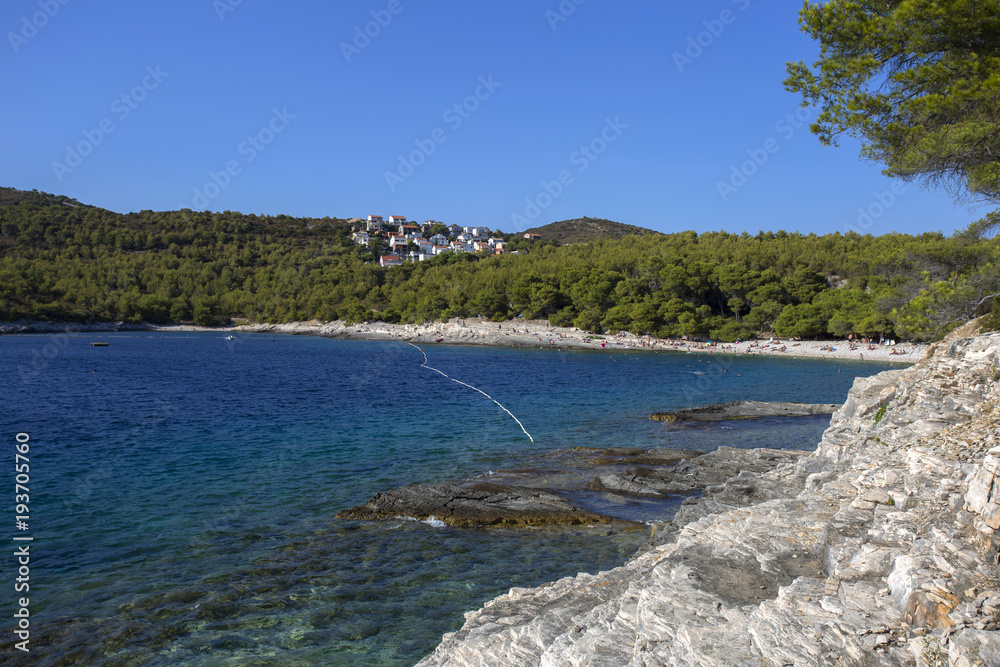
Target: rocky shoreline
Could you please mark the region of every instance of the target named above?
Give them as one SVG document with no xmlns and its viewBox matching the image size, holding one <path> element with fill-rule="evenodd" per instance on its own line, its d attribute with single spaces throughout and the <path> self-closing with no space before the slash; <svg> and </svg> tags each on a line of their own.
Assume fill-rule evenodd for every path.
<svg viewBox="0 0 1000 667">
<path fill-rule="evenodd" d="M 473 318 L 454 318 L 447 322 L 430 322 L 422 324 L 394 324 L 379 322 L 348 324 L 340 321 L 328 322 L 312 321 L 275 324 L 242 322 L 233 326 L 208 328 L 191 325 L 159 325 L 116 322 L 112 323 L 80 324 L 49 322 L 0 323 L 0 334 L 56 334 L 74 332 L 155 331 L 159 332 L 188 331 L 215 332 L 229 334 L 247 333 L 309 335 L 349 339 L 408 342 L 418 345 L 450 344 L 567 349 L 588 349 L 614 351 L 668 351 L 703 354 L 752 355 L 911 363 L 921 358 L 927 349 L 926 345 L 909 343 L 892 346 L 859 344 L 841 340 L 813 341 L 774 340 L 733 343 L 715 343 L 655 338 L 622 332 L 615 334 L 595 335 L 573 327 L 554 327 L 544 320 L 515 320 L 499 323 Z"/>
<path fill-rule="evenodd" d="M 707 487 L 699 501 L 683 504 L 675 519 L 656 533 L 650 547 L 623 566 L 593 575 L 583 574 L 531 589 L 515 589 L 467 615 L 462 629 L 447 635 L 421 666 L 508 665 L 715 665 L 728 667 L 748 665 L 1000 665 L 1000 391 L 1000 334 L 975 336 L 969 326 L 936 345 L 918 365 L 857 380 L 846 402 L 836 413 L 817 450 L 761 472 L 745 469 L 725 482 Z"/>
</svg>

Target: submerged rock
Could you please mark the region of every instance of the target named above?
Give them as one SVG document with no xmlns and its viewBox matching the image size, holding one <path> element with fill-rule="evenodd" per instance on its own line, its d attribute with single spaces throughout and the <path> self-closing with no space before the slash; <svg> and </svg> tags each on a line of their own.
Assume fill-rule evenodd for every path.
<svg viewBox="0 0 1000 667">
<path fill-rule="evenodd" d="M 687 450 L 619 448 L 556 451 L 544 461 L 556 467 L 528 468 L 492 473 L 488 481 L 477 480 L 463 483 L 415 484 L 375 495 L 367 503 L 338 513 L 335 518 L 361 520 L 389 520 L 404 517 L 419 520 L 437 519 L 455 527 L 569 525 L 631 521 L 614 516 L 580 507 L 558 494 L 575 494 L 583 489 L 621 496 L 636 496 L 652 499 L 703 492 L 716 496 L 724 486 L 728 496 L 745 495 L 748 499 L 759 498 L 760 483 L 733 482 L 726 487 L 725 482 L 743 473 L 762 472 L 805 456 L 806 452 L 792 450 L 719 448 L 710 453 Z"/>
<path fill-rule="evenodd" d="M 783 402 L 769 402 L 744 400 L 673 411 L 650 414 L 650 420 L 666 422 L 703 422 L 758 418 L 778 416 L 806 416 L 832 414 L 841 406 L 837 404 L 818 404 Z"/>
<path fill-rule="evenodd" d="M 536 489 L 485 483 L 463 485 L 442 483 L 438 484 L 416 484 L 377 494 L 364 504 L 341 512 L 335 516 L 340 519 L 377 520 L 405 517 L 420 520 L 434 518 L 454 527 L 485 526 L 531 526 L 609 523 L 612 519 L 579 508 L 557 495 Z"/>
</svg>

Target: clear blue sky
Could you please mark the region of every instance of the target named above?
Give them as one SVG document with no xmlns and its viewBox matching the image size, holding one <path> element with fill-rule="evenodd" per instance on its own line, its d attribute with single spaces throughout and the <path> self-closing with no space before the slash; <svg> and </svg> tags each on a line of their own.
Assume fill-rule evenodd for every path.
<svg viewBox="0 0 1000 667">
<path fill-rule="evenodd" d="M 800 102 L 782 86 L 787 60 L 814 59 L 817 48 L 797 27 L 798 0 L 713 0 L 706 2 L 578 0 L 380 0 L 275 2 L 264 0 L 6 0 L 0 13 L 2 73 L 0 185 L 58 193 L 120 212 L 189 208 L 303 216 L 401 215 L 464 225 L 482 224 L 507 231 L 579 216 L 602 217 L 667 232 L 686 230 L 835 232 L 859 225 L 859 207 L 870 211 L 860 227 L 867 233 L 953 231 L 986 214 L 984 210 L 956 207 L 946 194 L 900 183 L 889 197 L 894 182 L 882 176 L 880 166 L 860 161 L 855 141 L 825 149 L 795 116 Z"/>
</svg>

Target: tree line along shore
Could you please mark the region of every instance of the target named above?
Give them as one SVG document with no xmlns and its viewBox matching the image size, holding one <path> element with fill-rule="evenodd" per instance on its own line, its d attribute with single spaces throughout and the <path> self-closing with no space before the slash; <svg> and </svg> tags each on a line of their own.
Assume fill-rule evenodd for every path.
<svg viewBox="0 0 1000 667">
<path fill-rule="evenodd" d="M 235 319 L 274 324 L 309 321 L 378 322 L 401 325 L 448 321 L 453 318 L 482 318 L 497 323 L 544 319 L 552 327 L 575 328 L 596 334 L 622 331 L 664 339 L 692 339 L 731 342 L 758 338 L 845 339 L 849 337 L 922 342 L 935 340 L 974 316 L 987 315 L 985 328 L 994 328 L 1000 317 L 992 296 L 1000 284 L 996 260 L 1000 244 L 980 225 L 950 236 L 934 233 L 917 235 L 803 234 L 784 232 L 650 234 L 562 246 L 524 240 L 517 255 L 446 254 L 424 262 L 384 268 L 372 262 L 369 250 L 352 242 L 350 220 L 182 211 L 119 214 L 59 196 L 2 188 L 0 192 L 0 321 L 192 323 L 203 326 L 227 325 Z"/>
</svg>

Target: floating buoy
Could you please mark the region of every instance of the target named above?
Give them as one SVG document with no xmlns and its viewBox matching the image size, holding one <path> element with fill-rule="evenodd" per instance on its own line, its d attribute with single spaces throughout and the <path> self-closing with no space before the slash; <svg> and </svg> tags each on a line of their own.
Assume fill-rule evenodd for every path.
<svg viewBox="0 0 1000 667">
<path fill-rule="evenodd" d="M 96 347 L 108 347 L 110 343 L 106 342 L 93 342 L 89 344 L 91 345 L 89 346 Z"/>
</svg>

